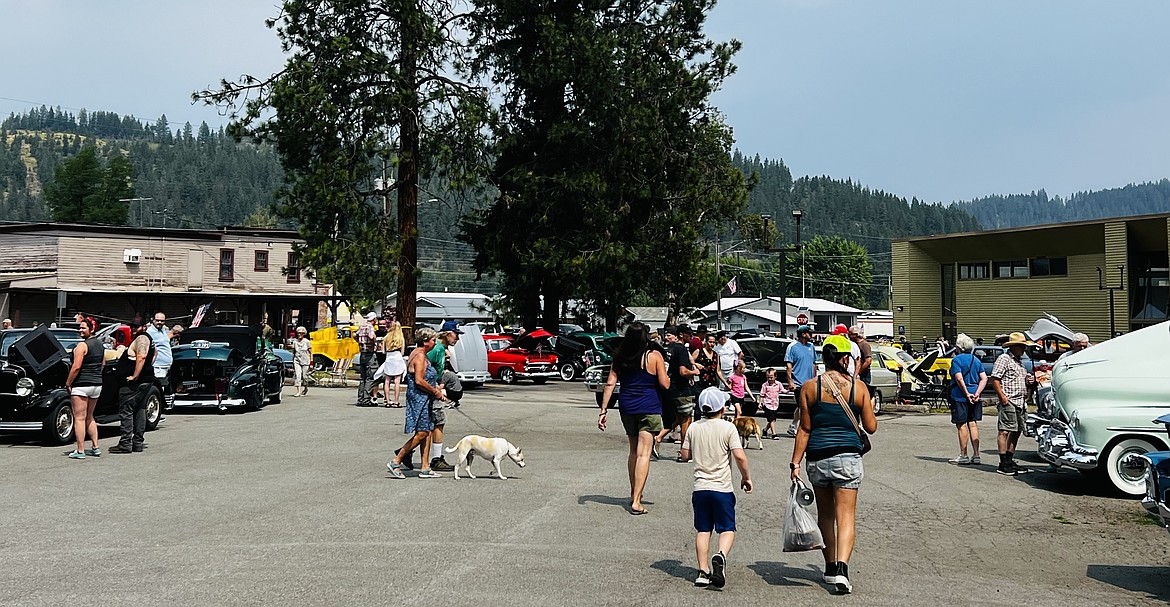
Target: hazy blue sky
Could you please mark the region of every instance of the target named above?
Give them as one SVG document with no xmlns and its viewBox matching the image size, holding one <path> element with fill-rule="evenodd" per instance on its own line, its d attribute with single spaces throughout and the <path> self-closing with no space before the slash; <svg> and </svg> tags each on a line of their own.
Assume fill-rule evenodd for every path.
<svg viewBox="0 0 1170 607">
<path fill-rule="evenodd" d="M 714 99 L 735 130 L 738 147 L 745 153 L 783 159 L 795 173 L 850 177 L 873 188 L 930 201 L 947 201 L 1043 189 L 1061 195 L 1169 177 L 1167 144 L 1170 140 L 1170 35 L 1170 2 L 1155 0 L 1118 2 L 1062 0 L 899 1 L 891 0 L 723 0 L 710 18 L 708 31 L 715 39 L 737 38 L 743 42 L 738 71 Z M 146 2 L 142 0 L 0 0 L 5 32 L 0 39 L 0 113 L 26 110 L 31 103 L 116 111 L 152 120 L 164 112 L 173 123 L 223 122 L 211 109 L 190 106 L 189 94 L 224 77 L 272 72 L 283 63 L 275 36 L 262 22 L 276 11 L 274 1 L 216 0 Z"/>
</svg>

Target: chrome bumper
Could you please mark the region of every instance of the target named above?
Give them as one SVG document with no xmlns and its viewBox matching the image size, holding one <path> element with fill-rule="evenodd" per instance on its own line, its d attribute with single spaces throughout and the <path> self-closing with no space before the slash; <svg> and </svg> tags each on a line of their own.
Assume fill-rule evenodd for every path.
<svg viewBox="0 0 1170 607">
<path fill-rule="evenodd" d="M 457 375 L 461 383 L 486 383 L 491 381 L 491 376 L 486 372 L 458 372 Z"/>
<path fill-rule="evenodd" d="M 0 422 L 0 430 L 15 431 L 36 431 L 40 430 L 44 427 L 42 422 L 36 421 L 27 421 L 25 422 Z"/>
<path fill-rule="evenodd" d="M 1056 419 L 1044 420 L 1044 424 L 1037 424 L 1035 428 L 1038 454 L 1044 460 L 1058 466 L 1067 466 L 1079 469 L 1093 469 L 1098 466 L 1099 450 L 1077 443 L 1072 431 L 1068 425 Z M 1027 425 L 1031 426 L 1033 415 L 1029 415 Z"/>
<path fill-rule="evenodd" d="M 225 398 L 217 400 L 213 397 L 205 398 L 196 398 L 176 397 L 173 406 L 176 408 L 182 407 L 201 408 L 228 408 L 247 405 L 246 400 L 241 398 Z"/>
<path fill-rule="evenodd" d="M 524 379 L 531 378 L 559 378 L 559 372 L 550 370 L 551 371 L 531 371 L 517 372 L 516 377 Z"/>
</svg>

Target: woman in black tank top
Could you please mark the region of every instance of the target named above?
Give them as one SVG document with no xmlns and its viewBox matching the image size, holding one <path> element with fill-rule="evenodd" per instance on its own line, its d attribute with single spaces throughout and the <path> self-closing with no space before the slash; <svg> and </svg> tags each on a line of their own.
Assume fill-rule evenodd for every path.
<svg viewBox="0 0 1170 607">
<path fill-rule="evenodd" d="M 86 317 L 81 319 L 79 332 L 83 340 L 74 347 L 72 365 L 65 385 L 70 391 L 76 442 L 75 450 L 68 454 L 71 459 L 83 459 L 87 456 L 101 456 L 101 451 L 98 444 L 98 429 L 94 417 L 94 413 L 101 391 L 105 349 L 100 339 L 92 337 L 98 326 L 93 318 Z M 93 448 L 84 449 L 84 444 L 88 433 Z"/>
</svg>

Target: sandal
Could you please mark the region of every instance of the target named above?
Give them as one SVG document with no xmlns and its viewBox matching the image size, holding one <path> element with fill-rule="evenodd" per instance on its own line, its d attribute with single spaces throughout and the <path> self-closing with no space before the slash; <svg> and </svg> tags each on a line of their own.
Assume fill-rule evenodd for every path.
<svg viewBox="0 0 1170 607">
<path fill-rule="evenodd" d="M 389 462 L 387 465 L 388 472 L 396 479 L 404 479 L 406 478 L 402 471 L 402 464 L 397 464 L 393 462 Z"/>
</svg>

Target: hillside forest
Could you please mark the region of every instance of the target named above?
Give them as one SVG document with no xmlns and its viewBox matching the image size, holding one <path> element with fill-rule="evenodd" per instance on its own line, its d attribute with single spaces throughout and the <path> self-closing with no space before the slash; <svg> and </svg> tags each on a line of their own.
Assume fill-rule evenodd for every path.
<svg viewBox="0 0 1170 607">
<path fill-rule="evenodd" d="M 765 249 L 795 244 L 798 231 L 791 212 L 801 210 L 800 236 L 805 254 L 787 254 L 787 294 L 826 298 L 865 308 L 884 306 L 889 293 L 890 239 L 913 236 L 1170 211 L 1170 184 L 1168 180 L 1094 192 L 1080 192 L 1066 199 L 1043 192 L 989 197 L 945 206 L 868 188 L 852 180 L 823 176 L 793 177 L 784 161 L 734 152 L 731 163 L 754 180 L 745 214 L 757 220 L 701 228 L 709 256 L 721 255 L 721 276 L 696 277 L 722 284 L 735 275 L 739 294 L 778 294 L 780 289 L 779 254 Z M 151 122 L 106 111 L 67 111 L 43 106 L 3 119 L 0 131 L 0 221 L 46 221 L 52 218 L 45 195 L 59 166 L 91 147 L 103 166 L 118 157 L 129 161 L 135 200 L 128 203 L 126 224 L 145 227 L 206 228 L 227 225 L 284 227 L 272 211 L 273 194 L 281 184 L 282 172 L 276 155 L 269 146 L 237 141 L 220 127 L 170 124 L 165 115 Z M 458 240 L 459 219 L 482 205 L 487 195 L 448 191 L 433 182 L 424 188 L 429 197 L 419 210 L 421 290 L 496 292 L 492 279 L 475 280 L 472 248 Z M 771 223 L 764 237 L 754 234 L 749 227 L 765 214 Z M 656 305 L 654 292 L 637 293 L 629 305 Z M 716 295 L 695 295 L 692 306 L 705 305 Z"/>
</svg>

